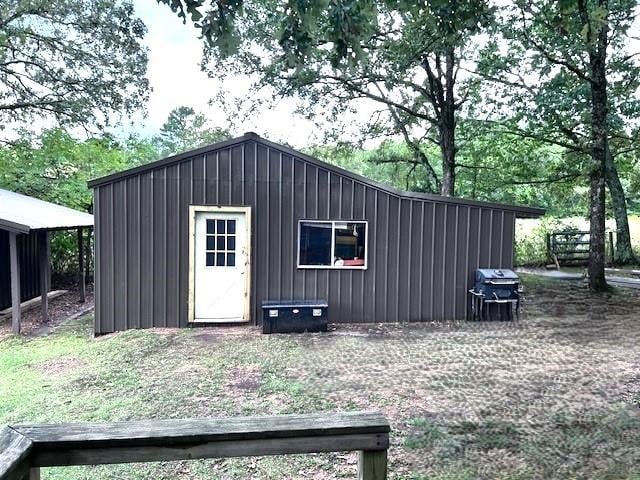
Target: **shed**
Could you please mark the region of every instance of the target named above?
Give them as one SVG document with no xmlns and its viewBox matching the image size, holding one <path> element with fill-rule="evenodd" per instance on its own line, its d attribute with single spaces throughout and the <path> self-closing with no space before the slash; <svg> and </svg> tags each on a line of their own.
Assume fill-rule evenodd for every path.
<svg viewBox="0 0 640 480">
<path fill-rule="evenodd" d="M 250 133 L 239 137 L 91 181 L 94 190 L 96 255 L 95 288 L 96 305 L 95 332 L 100 334 L 133 328 L 168 327 L 237 322 L 260 324 L 260 304 L 266 300 L 329 300 L 329 322 L 412 322 L 465 319 L 468 312 L 467 290 L 472 284 L 473 270 L 479 267 L 511 268 L 513 262 L 515 217 L 539 217 L 545 210 L 396 190 Z"/>
<path fill-rule="evenodd" d="M 78 230 L 78 247 L 81 301 L 84 301 L 83 230 L 93 227 L 93 216 L 83 212 L 6 190 L 0 188 L 0 310 L 11 306 L 13 332 L 20 333 L 21 302 L 40 296 L 41 300 L 43 319 L 48 317 L 48 293 L 50 289 L 50 261 L 49 232 L 57 230 Z"/>
</svg>

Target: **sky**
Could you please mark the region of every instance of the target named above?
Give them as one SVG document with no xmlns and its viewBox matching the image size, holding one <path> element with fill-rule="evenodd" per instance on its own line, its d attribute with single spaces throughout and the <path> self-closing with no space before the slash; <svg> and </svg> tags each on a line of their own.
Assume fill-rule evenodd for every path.
<svg viewBox="0 0 640 480">
<path fill-rule="evenodd" d="M 234 95 L 241 95 L 248 90 L 250 82 L 247 78 L 237 77 L 229 79 L 225 84 L 221 80 L 209 78 L 200 69 L 202 42 L 198 37 L 197 32 L 192 26 L 183 24 L 181 19 L 165 5 L 158 4 L 156 0 L 134 0 L 134 6 L 137 14 L 147 26 L 148 32 L 144 42 L 149 50 L 148 77 L 152 90 L 149 97 L 146 117 L 138 116 L 132 119 L 133 124 L 130 128 L 141 134 L 152 135 L 157 133 L 171 110 L 179 106 L 189 106 L 205 114 L 215 126 L 225 127 L 224 113 L 208 105 L 208 100 L 213 97 L 222 89 Z M 273 141 L 284 141 L 295 147 L 300 148 L 318 139 L 315 124 L 294 113 L 295 101 L 291 99 L 280 100 L 274 108 L 263 108 L 255 112 L 242 123 L 241 131 L 231 131 L 235 135 L 240 135 L 248 131 L 253 131 Z"/>
</svg>

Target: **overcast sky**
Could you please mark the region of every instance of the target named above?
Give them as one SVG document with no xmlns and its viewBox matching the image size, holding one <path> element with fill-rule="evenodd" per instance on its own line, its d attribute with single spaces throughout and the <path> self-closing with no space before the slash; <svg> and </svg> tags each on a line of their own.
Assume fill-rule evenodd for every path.
<svg viewBox="0 0 640 480">
<path fill-rule="evenodd" d="M 132 128 L 136 131 L 150 135 L 156 134 L 172 109 L 179 106 L 189 106 L 204 113 L 218 126 L 224 126 L 226 120 L 223 113 L 208 106 L 208 100 L 213 97 L 222 89 L 238 95 L 246 91 L 249 84 L 248 79 L 236 78 L 224 84 L 218 80 L 209 78 L 200 69 L 202 42 L 198 39 L 196 30 L 192 26 L 183 24 L 180 18 L 165 5 L 158 4 L 156 0 L 133 0 L 138 15 L 148 27 L 148 32 L 145 42 L 149 49 L 148 77 L 152 88 L 147 108 L 147 117 L 134 119 Z M 308 145 L 314 138 L 314 124 L 292 113 L 296 104 L 291 100 L 284 100 L 274 109 L 264 109 L 253 113 L 235 134 L 242 134 L 248 131 L 254 131 L 274 141 L 285 141 L 296 147 Z"/>
</svg>

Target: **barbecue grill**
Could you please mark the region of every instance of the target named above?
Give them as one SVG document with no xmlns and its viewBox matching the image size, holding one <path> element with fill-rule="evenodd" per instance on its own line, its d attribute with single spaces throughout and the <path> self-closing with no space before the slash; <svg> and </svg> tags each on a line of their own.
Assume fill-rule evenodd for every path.
<svg viewBox="0 0 640 480">
<path fill-rule="evenodd" d="M 502 319 L 505 312 L 508 320 L 512 320 L 513 316 L 513 308 L 515 307 L 516 316 L 519 320 L 520 300 L 521 288 L 519 278 L 512 270 L 506 269 L 479 269 L 475 271 L 475 279 L 474 288 L 469 291 L 471 298 L 471 308 L 473 320 L 488 320 L 491 313 L 497 311 L 500 319 Z M 497 305 L 493 309 L 491 305 Z"/>
</svg>

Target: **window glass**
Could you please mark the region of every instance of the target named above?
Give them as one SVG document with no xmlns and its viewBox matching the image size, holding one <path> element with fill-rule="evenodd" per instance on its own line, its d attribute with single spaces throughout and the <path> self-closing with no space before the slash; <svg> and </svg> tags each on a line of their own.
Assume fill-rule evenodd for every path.
<svg viewBox="0 0 640 480">
<path fill-rule="evenodd" d="M 235 233 L 236 231 L 236 220 L 216 219 L 206 219 L 206 226 L 205 265 L 208 267 L 235 267 L 236 261 L 235 262 L 236 239 Z"/>
<path fill-rule="evenodd" d="M 299 250 L 299 266 L 350 267 L 366 267 L 366 222 L 349 222 L 327 221 L 325 222 L 301 222 L 300 227 Z"/>
<path fill-rule="evenodd" d="M 366 225 L 363 223 L 349 223 L 335 222 L 335 235 L 334 264 L 337 266 L 365 266 L 365 231 Z"/>
<path fill-rule="evenodd" d="M 300 265 L 313 265 L 328 266 L 332 264 L 331 259 L 332 224 L 328 222 L 319 223 L 313 222 L 302 222 L 300 228 L 300 247 L 299 251 L 300 257 Z"/>
</svg>

